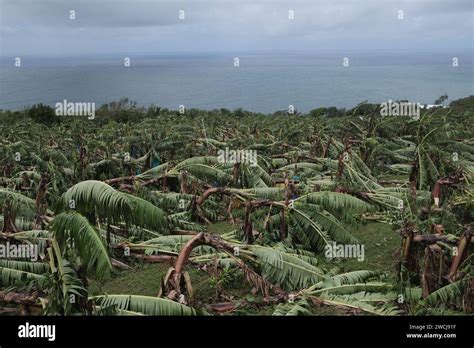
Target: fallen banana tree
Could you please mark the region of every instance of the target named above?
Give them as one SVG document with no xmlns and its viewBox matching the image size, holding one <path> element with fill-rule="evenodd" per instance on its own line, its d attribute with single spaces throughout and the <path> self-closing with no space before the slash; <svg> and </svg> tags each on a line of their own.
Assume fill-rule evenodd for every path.
<svg viewBox="0 0 474 348">
<path fill-rule="evenodd" d="M 297 303 L 300 299 L 308 298 L 315 303 L 331 305 L 382 315 L 395 315 L 403 312 L 395 306 L 378 307 L 378 304 L 394 302 L 396 298 L 393 293 L 384 294 L 394 287 L 388 283 L 377 281 L 366 281 L 374 278 L 378 279 L 382 276 L 378 272 L 366 271 L 359 271 L 330 276 L 310 262 L 310 258 L 306 258 L 296 254 L 290 254 L 266 247 L 254 245 L 240 245 L 226 241 L 218 236 L 205 233 L 199 233 L 184 244 L 176 261 L 175 266 L 170 268 L 164 279 L 159 295 L 183 302 L 187 301 L 186 296 L 192 297 L 192 285 L 189 273 L 183 270 L 190 259 L 193 249 L 204 245 L 212 247 L 218 252 L 223 252 L 226 258 L 230 258 L 235 266 L 244 269 L 255 278 L 247 279 L 252 285 L 260 284 L 260 289 L 264 298 L 261 304 L 270 305 L 284 302 Z M 222 313 L 250 304 L 239 301 L 237 303 L 229 302 L 225 304 L 208 307 L 213 311 Z M 252 260 L 256 261 L 261 267 L 258 272 L 246 264 Z M 315 284 L 305 290 L 304 287 L 311 284 Z M 270 295 L 270 291 L 275 293 L 275 297 Z"/>
<path fill-rule="evenodd" d="M 413 229 L 413 225 L 406 224 L 403 230 L 401 273 L 401 277 L 404 277 L 403 272 L 410 272 L 410 274 L 416 274 L 421 273 L 420 280 L 422 291 L 422 297 L 427 298 L 433 293 L 447 284 L 455 282 L 465 276 L 465 271 L 460 270 L 460 266 L 469 259 L 469 246 L 472 242 L 472 228 L 468 226 L 465 232 L 458 236 L 443 234 L 444 230 L 441 225 L 435 226 L 436 233 L 431 235 L 419 234 Z M 418 258 L 422 258 L 422 269 L 419 270 Z"/>
</svg>

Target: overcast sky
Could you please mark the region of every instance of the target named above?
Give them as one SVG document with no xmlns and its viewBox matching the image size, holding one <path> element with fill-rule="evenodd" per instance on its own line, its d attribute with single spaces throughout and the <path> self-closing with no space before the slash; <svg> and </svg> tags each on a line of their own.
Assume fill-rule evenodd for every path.
<svg viewBox="0 0 474 348">
<path fill-rule="evenodd" d="M 413 49 L 449 51 L 472 50 L 474 21 L 473 0 L 294 0 L 290 1 L 268 0 L 209 0 L 175 1 L 147 0 L 0 0 L 0 22 L 1 56 L 72 56 L 77 55 L 161 53 L 172 52 L 247 52 L 265 50 L 295 50 L 302 51 L 370 49 Z M 71 9 L 77 14 L 74 20 L 69 19 Z M 185 10 L 185 19 L 178 18 L 180 10 Z M 403 11 L 404 19 L 398 20 L 399 10 Z M 289 10 L 294 11 L 294 19 L 289 19 Z"/>
</svg>

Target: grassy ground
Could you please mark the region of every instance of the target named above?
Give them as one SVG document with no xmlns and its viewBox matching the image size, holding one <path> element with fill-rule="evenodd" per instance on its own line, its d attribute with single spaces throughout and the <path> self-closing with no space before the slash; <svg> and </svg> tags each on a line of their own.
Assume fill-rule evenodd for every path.
<svg viewBox="0 0 474 348">
<path fill-rule="evenodd" d="M 112 294 L 135 294 L 149 296 L 156 296 L 159 290 L 161 277 L 165 276 L 168 266 L 164 264 L 145 264 L 135 269 L 127 271 L 123 271 L 113 279 L 102 283 L 92 280 L 89 289 L 91 295 L 103 293 Z"/>
<path fill-rule="evenodd" d="M 322 260 L 322 266 L 329 268 L 336 266 L 342 271 L 349 271 L 362 269 L 377 270 L 389 273 L 391 276 L 395 276 L 395 262 L 397 258 L 392 256 L 400 244 L 400 238 L 392 229 L 390 225 L 373 222 L 351 228 L 352 233 L 364 246 L 365 260 L 361 263 L 355 259 L 333 260 L 329 262 Z M 219 295 L 223 294 L 227 298 L 235 301 L 242 300 L 256 303 L 260 299 L 259 295 L 252 295 L 251 287 L 238 272 L 221 272 L 217 275 L 213 272 L 205 272 L 189 265 L 187 269 L 191 277 L 194 293 L 194 305 L 199 307 L 211 303 L 223 302 L 227 301 Z M 136 264 L 133 270 L 120 272 L 115 278 L 103 283 L 92 281 L 90 285 L 90 295 L 103 293 L 114 294 L 133 294 L 151 296 L 157 296 L 160 286 L 161 278 L 165 276 L 169 268 L 169 264 Z M 271 315 L 274 306 L 259 307 L 251 305 L 237 309 L 231 314 L 250 315 Z M 314 307 L 310 310 L 313 315 L 339 315 L 344 314 L 343 310 L 328 306 Z M 209 226 L 209 231 L 215 233 L 225 233 L 233 230 L 237 227 L 222 221 Z"/>
<path fill-rule="evenodd" d="M 240 227 L 240 226 L 230 224 L 230 223 L 225 221 L 221 221 L 212 224 L 208 226 L 208 231 L 212 233 L 221 234 L 229 233 L 230 232 Z"/>
<path fill-rule="evenodd" d="M 398 258 L 394 256 L 397 250 L 400 246 L 401 241 L 400 237 L 396 232 L 392 230 L 392 226 L 384 223 L 370 222 L 350 229 L 352 233 L 364 247 L 365 256 L 363 261 L 359 261 L 355 258 L 338 260 L 334 263 L 345 272 L 364 269 L 371 270 L 376 270 L 388 273 L 391 277 L 396 275 L 396 262 Z"/>
<path fill-rule="evenodd" d="M 382 175 L 378 178 L 381 180 L 394 180 L 407 181 L 409 180 L 409 176 L 406 174 L 388 174 L 386 175 Z"/>
</svg>

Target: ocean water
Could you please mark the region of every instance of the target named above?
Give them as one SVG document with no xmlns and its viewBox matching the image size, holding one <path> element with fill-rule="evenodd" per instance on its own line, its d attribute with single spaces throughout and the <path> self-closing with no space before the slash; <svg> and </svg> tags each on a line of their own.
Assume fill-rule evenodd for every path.
<svg viewBox="0 0 474 348">
<path fill-rule="evenodd" d="M 2 58 L 0 62 L 0 109 L 16 110 L 40 102 L 52 105 L 65 99 L 74 102 L 95 102 L 97 106 L 126 97 L 144 106 L 152 104 L 173 109 L 177 109 L 181 105 L 203 109 L 226 108 L 230 109 L 243 108 L 250 111 L 270 113 L 279 110 L 286 110 L 291 103 L 299 111 L 306 112 L 322 106 L 352 107 L 365 100 L 376 103 L 404 99 L 414 102 L 432 104 L 436 98 L 445 93 L 453 100 L 474 94 L 474 74 L 471 53 L 454 54 L 450 53 L 364 52 L 345 54 L 341 52 L 326 53 L 263 53 L 238 55 L 240 66 L 234 67 L 234 54 L 183 54 L 151 56 L 130 56 L 131 67 L 123 67 L 123 57 L 36 58 L 22 57 L 22 67 L 14 67 L 14 58 Z M 459 67 L 452 67 L 452 56 L 459 57 Z M 349 67 L 343 67 L 343 57 L 349 57 Z"/>
</svg>

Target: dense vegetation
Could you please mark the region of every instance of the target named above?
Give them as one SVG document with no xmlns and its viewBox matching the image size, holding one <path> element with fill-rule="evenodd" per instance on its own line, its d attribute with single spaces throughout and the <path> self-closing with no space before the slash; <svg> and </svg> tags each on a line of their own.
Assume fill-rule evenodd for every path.
<svg viewBox="0 0 474 348">
<path fill-rule="evenodd" d="M 285 315 L 330 314 L 415 315 L 472 313 L 474 299 L 471 245 L 474 198 L 471 186 L 474 172 L 474 96 L 451 103 L 449 108 L 423 109 L 419 120 L 408 117 L 381 117 L 378 105 L 364 103 L 348 111 L 322 107 L 307 114 L 256 114 L 241 110 L 187 110 L 185 114 L 153 106 L 143 109 L 125 100 L 100 107 L 93 121 L 83 117 L 56 117 L 52 108 L 41 104 L 18 112 L 1 112 L 0 172 L 1 243 L 38 245 L 40 252 L 39 260 L 0 258 L 0 301 L 3 312 L 38 314 L 123 314 L 172 315 L 221 314 L 264 314 Z M 365 260 L 328 258 L 325 251 L 333 245 L 365 245 Z M 256 162 L 233 163 L 219 160 L 219 151 L 224 149 L 256 151 Z"/>
</svg>

